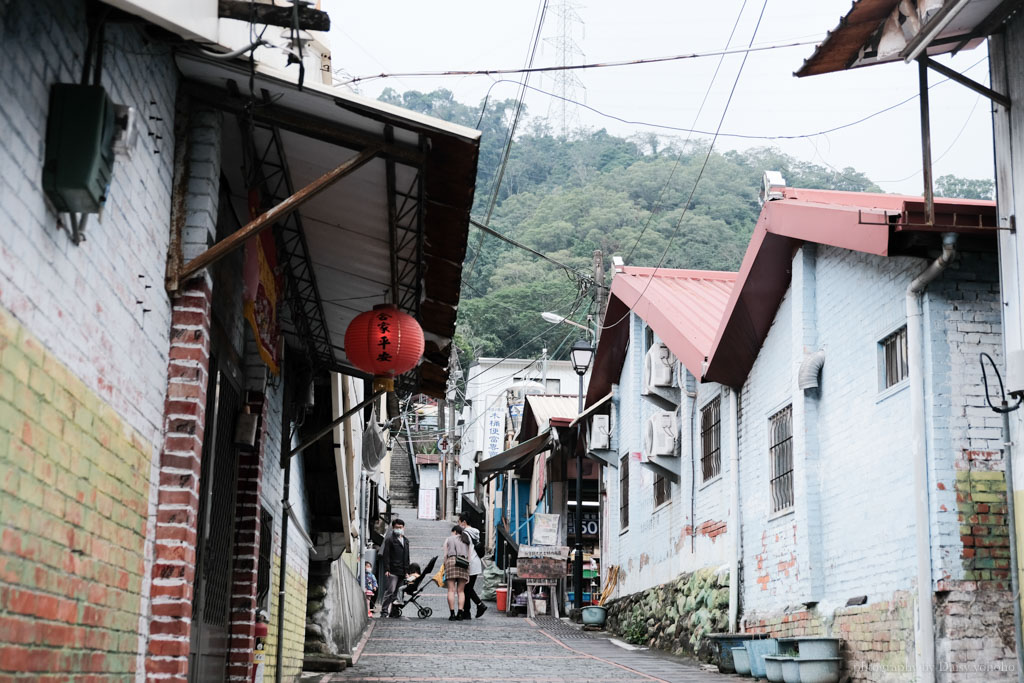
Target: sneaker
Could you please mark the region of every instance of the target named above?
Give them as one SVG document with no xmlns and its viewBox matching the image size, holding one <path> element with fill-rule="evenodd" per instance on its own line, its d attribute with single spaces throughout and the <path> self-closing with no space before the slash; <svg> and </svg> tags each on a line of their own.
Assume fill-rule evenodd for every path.
<svg viewBox="0 0 1024 683">
<path fill-rule="evenodd" d="M 481 618 L 484 613 L 487 609 L 487 606 L 482 603 L 480 603 L 477 608 L 475 617 L 476 616 L 477 619 Z"/>
</svg>

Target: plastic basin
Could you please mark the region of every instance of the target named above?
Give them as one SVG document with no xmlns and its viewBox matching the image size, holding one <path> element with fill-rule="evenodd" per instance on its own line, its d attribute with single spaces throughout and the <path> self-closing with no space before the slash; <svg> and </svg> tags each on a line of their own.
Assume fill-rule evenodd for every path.
<svg viewBox="0 0 1024 683">
<path fill-rule="evenodd" d="M 718 657 L 718 671 L 721 673 L 735 673 L 732 657 L 732 648 L 737 647 L 742 647 L 745 641 L 766 638 L 767 634 L 753 633 L 714 633 L 707 636 L 709 640 L 717 645 Z"/>
<path fill-rule="evenodd" d="M 769 655 L 764 657 L 766 672 L 766 678 L 771 683 L 784 683 L 782 667 L 784 660 L 790 659 L 790 657 L 779 655 Z"/>
<path fill-rule="evenodd" d="M 801 674 L 799 666 L 799 660 L 794 658 L 790 658 L 782 661 L 782 671 L 784 683 L 801 683 Z"/>
<path fill-rule="evenodd" d="M 749 640 L 744 643 L 748 656 L 751 675 L 760 678 L 765 678 L 766 674 L 764 657 L 767 655 L 778 655 L 778 640 L 773 638 L 759 640 Z"/>
<path fill-rule="evenodd" d="M 731 647 L 733 665 L 737 674 L 747 676 L 751 676 L 751 671 L 747 651 L 745 647 Z"/>
<path fill-rule="evenodd" d="M 837 683 L 839 679 L 839 674 L 841 658 L 837 657 L 813 658 L 801 657 L 795 661 L 799 664 L 800 683 Z"/>
<path fill-rule="evenodd" d="M 582 608 L 582 620 L 585 625 L 596 625 L 601 626 L 605 623 L 607 611 L 605 607 L 601 606 L 586 606 Z"/>
<path fill-rule="evenodd" d="M 839 638 L 834 638 L 823 637 L 819 638 L 799 639 L 797 641 L 799 655 L 801 659 L 814 659 L 835 658 L 839 656 Z"/>
</svg>

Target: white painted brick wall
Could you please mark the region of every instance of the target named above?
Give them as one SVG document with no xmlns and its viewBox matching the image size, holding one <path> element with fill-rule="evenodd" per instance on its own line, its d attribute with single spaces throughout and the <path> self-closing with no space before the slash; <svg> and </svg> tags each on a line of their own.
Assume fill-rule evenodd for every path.
<svg viewBox="0 0 1024 683">
<path fill-rule="evenodd" d="M 681 455 L 681 482 L 670 484 L 670 501 L 655 509 L 653 485 L 655 474 L 640 463 L 637 456 L 642 450 L 642 430 L 647 418 L 658 409 L 641 397 L 644 352 L 644 325 L 635 314 L 631 320 L 631 339 L 618 384 L 613 423 L 613 441 L 619 457 L 629 454 L 629 528 L 623 532 L 619 524 L 619 469 L 604 467 L 605 511 L 603 531 L 606 535 L 604 566 L 619 565 L 621 570 L 616 596 L 622 596 L 666 582 L 685 572 L 704 567 L 718 567 L 728 561 L 729 544 L 727 532 L 712 539 L 705 535 L 689 536 L 690 529 L 707 521 L 725 521 L 728 517 L 728 402 L 723 394 L 721 417 L 723 427 L 722 472 L 720 477 L 705 484 L 701 481 L 700 460 L 700 408 L 721 392 L 720 384 L 698 384 L 692 452 L 690 418 L 694 400 L 684 397 L 680 423 Z M 691 487 L 696 473 L 696 491 Z"/>
<path fill-rule="evenodd" d="M 131 425 L 156 444 L 160 435 L 166 383 L 170 308 L 163 284 L 169 234 L 170 198 L 173 152 L 173 119 L 177 77 L 168 48 L 145 42 L 138 28 L 116 24 L 108 27 L 102 81 L 113 101 L 134 106 L 140 114 L 141 136 L 132 158 L 117 157 L 108 200 L 101 219 L 90 215 L 86 231 L 87 241 L 76 247 L 57 227 L 58 216 L 46 202 L 41 184 L 50 85 L 59 82 L 79 82 L 86 31 L 83 3 L 49 1 L 6 3 L 0 13 L 0 87 L 7 94 L 0 99 L 0 246 L 0 304 L 9 310 L 83 381 L 105 399 Z M 158 142 L 148 132 L 163 136 Z"/>
<path fill-rule="evenodd" d="M 814 300 L 818 345 L 826 350 L 819 399 L 798 397 L 793 378 L 808 342 L 807 330 L 792 332 L 802 318 L 794 315 L 794 291 L 787 293 L 743 390 L 740 433 L 744 610 L 768 614 L 799 601 L 809 593 L 810 543 L 820 543 L 823 569 L 822 605 L 841 604 L 854 595 L 882 596 L 913 587 L 914 575 L 913 464 L 910 457 L 909 398 L 906 381 L 887 391 L 879 391 L 877 342 L 905 323 L 904 301 L 907 284 L 927 265 L 922 259 L 878 257 L 818 246 L 815 297 L 801 296 L 802 305 Z M 926 356 L 929 451 L 936 572 L 957 578 L 960 548 L 953 483 L 963 448 L 996 448 L 997 444 L 983 410 L 976 352 L 999 348 L 998 310 L 993 259 L 967 255 L 927 290 L 925 311 L 927 348 Z M 791 401 L 804 401 L 817 412 L 817 430 L 795 438 L 817 437 L 818 469 L 798 494 L 795 514 L 771 520 L 769 505 L 768 416 Z M 814 524 L 814 515 L 800 514 L 817 488 L 821 527 Z M 807 412 L 805 429 L 814 430 L 813 412 Z M 787 577 L 781 564 L 795 558 Z"/>
</svg>

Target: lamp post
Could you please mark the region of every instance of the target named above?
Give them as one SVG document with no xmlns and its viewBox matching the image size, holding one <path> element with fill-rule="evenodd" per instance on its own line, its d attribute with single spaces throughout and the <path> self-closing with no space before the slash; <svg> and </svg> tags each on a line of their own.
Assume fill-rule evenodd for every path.
<svg viewBox="0 0 1024 683">
<path fill-rule="evenodd" d="M 581 453 L 579 449 L 582 436 L 582 421 L 576 424 L 576 501 L 574 561 L 573 574 L 574 600 L 574 609 L 581 609 L 583 601 L 583 564 L 582 541 L 582 470 L 583 466 Z M 584 376 L 588 370 L 594 355 L 594 348 L 586 339 L 580 339 L 573 344 L 570 351 L 570 356 L 573 368 L 579 378 L 579 413 L 583 413 L 584 405 L 583 383 Z"/>
<path fill-rule="evenodd" d="M 556 313 L 546 311 L 540 314 L 543 319 L 548 322 L 556 325 L 561 324 L 565 324 L 585 330 L 590 335 L 592 339 L 596 339 L 596 332 L 587 325 L 580 324 Z M 591 316 L 588 316 L 588 324 L 591 320 Z"/>
</svg>

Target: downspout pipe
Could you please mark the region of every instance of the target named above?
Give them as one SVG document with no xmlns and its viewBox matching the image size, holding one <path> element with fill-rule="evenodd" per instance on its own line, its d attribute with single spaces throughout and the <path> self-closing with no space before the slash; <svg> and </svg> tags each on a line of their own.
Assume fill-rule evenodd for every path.
<svg viewBox="0 0 1024 683">
<path fill-rule="evenodd" d="M 945 270 L 956 255 L 957 233 L 944 233 L 942 239 L 942 254 L 909 284 L 906 293 L 907 335 L 909 382 L 911 395 L 912 453 L 914 469 L 917 575 L 917 627 L 915 637 L 916 669 L 919 673 L 917 680 L 935 680 L 934 617 L 932 607 L 932 579 L 930 529 L 930 498 L 928 482 L 928 467 L 926 443 L 924 379 L 924 345 L 922 299 L 925 288 Z"/>
<path fill-rule="evenodd" d="M 739 577 L 738 573 L 741 547 L 741 525 L 739 511 L 740 498 L 739 493 L 738 413 L 737 389 L 729 389 L 730 453 L 730 513 L 728 523 L 728 529 L 731 540 L 731 548 L 732 554 L 730 566 L 729 605 L 729 633 L 737 632 L 739 592 Z"/>
<path fill-rule="evenodd" d="M 819 375 L 825 362 L 825 350 L 819 350 L 815 352 L 807 355 L 801 364 L 798 375 L 798 383 L 799 389 L 804 390 L 815 389 L 819 387 Z"/>
</svg>

